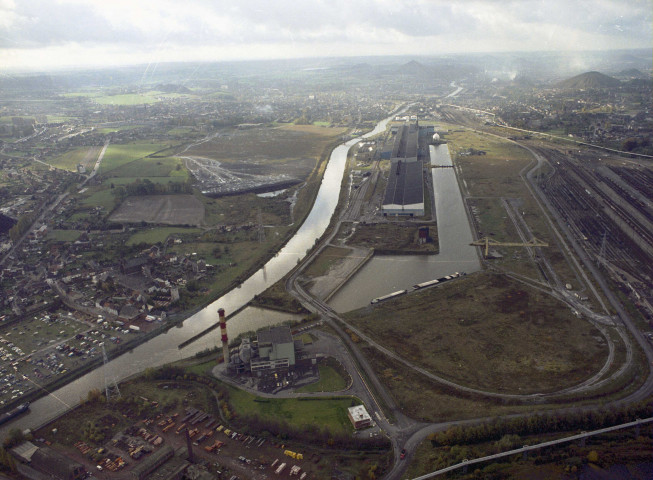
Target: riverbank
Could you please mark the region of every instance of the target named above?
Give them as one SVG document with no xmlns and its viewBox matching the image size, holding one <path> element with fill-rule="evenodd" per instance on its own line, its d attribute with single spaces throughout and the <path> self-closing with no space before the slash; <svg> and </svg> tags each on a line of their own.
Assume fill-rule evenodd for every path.
<svg viewBox="0 0 653 480">
<path fill-rule="evenodd" d="M 303 200 L 297 203 L 294 212 L 297 217 L 292 227 L 288 229 L 273 250 L 269 250 L 257 260 L 246 270 L 235 278 L 224 288 L 205 296 L 203 302 L 191 309 L 169 315 L 165 322 L 148 332 L 135 334 L 129 341 L 120 344 L 107 352 L 108 359 L 112 360 L 129 352 L 158 336 L 166 333 L 174 327 L 179 327 L 187 320 L 200 313 L 213 303 L 231 291 L 241 286 L 243 282 L 264 267 L 290 240 L 295 235 L 310 213 L 315 203 L 328 161 L 334 149 L 342 143 L 339 138 L 328 144 L 324 149 L 311 173 L 308 177 L 298 196 Z M 28 402 L 32 403 L 48 395 L 53 391 L 60 389 L 100 367 L 103 363 L 102 357 L 98 356 L 48 383 L 38 385 L 37 389 L 33 390 L 3 406 L 2 410 L 7 411 L 22 403 Z M 183 348 L 204 336 L 216 326 L 203 331 L 178 345 L 179 349 Z M 233 317 L 247 306 L 246 303 L 228 316 Z"/>
</svg>

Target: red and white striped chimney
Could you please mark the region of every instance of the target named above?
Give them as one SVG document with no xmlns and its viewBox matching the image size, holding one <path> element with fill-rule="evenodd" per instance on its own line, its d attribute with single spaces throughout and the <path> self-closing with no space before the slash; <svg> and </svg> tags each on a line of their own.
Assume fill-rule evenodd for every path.
<svg viewBox="0 0 653 480">
<path fill-rule="evenodd" d="M 225 365 L 229 364 L 230 354 L 229 356 L 228 340 L 226 326 L 225 310 L 221 308 L 218 310 L 219 318 L 220 328 L 222 344 L 224 361 Z"/>
</svg>

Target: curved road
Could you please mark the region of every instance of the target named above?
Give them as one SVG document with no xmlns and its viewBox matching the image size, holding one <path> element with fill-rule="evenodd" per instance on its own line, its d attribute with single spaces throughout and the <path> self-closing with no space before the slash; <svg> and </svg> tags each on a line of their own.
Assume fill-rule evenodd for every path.
<svg viewBox="0 0 653 480">
<path fill-rule="evenodd" d="M 398 480 L 405 471 L 414 450 L 428 435 L 448 428 L 453 425 L 477 424 L 492 419 L 487 417 L 466 420 L 427 424 L 418 422 L 407 417 L 402 413 L 394 400 L 381 383 L 369 363 L 352 340 L 349 334 L 342 329 L 341 324 L 381 352 L 432 379 L 457 389 L 492 397 L 537 401 L 541 401 L 544 396 L 540 394 L 522 395 L 498 394 L 459 385 L 437 376 L 409 362 L 375 342 L 361 332 L 345 322 L 325 303 L 313 297 L 303 289 L 298 280 L 303 271 L 321 252 L 327 244 L 331 242 L 344 218 L 349 216 L 346 208 L 327 237 L 320 241 L 319 245 L 302 261 L 288 277 L 286 283 L 286 290 L 296 298 L 309 310 L 320 315 L 341 337 L 357 364 L 355 371 L 362 381 L 367 391 L 366 397 L 373 409 L 373 414 L 381 427 L 387 432 L 393 444 L 395 461 L 392 469 L 384 477 L 389 480 Z M 645 340 L 614 295 L 587 255 L 574 240 L 571 234 L 559 218 L 549 202 L 533 180 L 533 174 L 547 160 L 527 146 L 514 142 L 531 153 L 535 159 L 525 177 L 522 171 L 522 177 L 547 218 L 552 228 L 566 246 L 561 234 L 547 213 L 556 217 L 557 223 L 578 256 L 594 278 L 611 305 L 618 313 L 619 318 L 630 332 L 646 355 L 649 369 L 646 380 L 639 389 L 622 399 L 611 403 L 616 404 L 629 403 L 644 399 L 653 392 L 653 349 Z M 383 414 L 383 409 L 378 397 L 387 408 L 396 421 L 390 422 Z M 626 362 L 624 367 L 603 381 L 592 384 L 593 388 L 623 372 L 630 362 Z M 632 358 L 632 348 L 626 336 L 622 335 L 630 353 L 628 358 Z M 579 391 L 588 389 L 587 380 L 576 387 Z M 400 460 L 400 452 L 403 448 L 408 452 L 405 460 Z M 527 416 L 532 414 L 527 413 L 504 416 L 507 418 Z M 593 285 L 586 276 L 588 285 Z M 563 392 L 574 391 L 573 387 Z M 370 383 L 373 389 L 367 384 L 366 380 Z"/>
</svg>

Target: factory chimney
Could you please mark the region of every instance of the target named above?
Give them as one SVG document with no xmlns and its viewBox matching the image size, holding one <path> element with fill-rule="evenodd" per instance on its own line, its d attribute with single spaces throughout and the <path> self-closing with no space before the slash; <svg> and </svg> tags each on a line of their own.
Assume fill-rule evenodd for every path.
<svg viewBox="0 0 653 480">
<path fill-rule="evenodd" d="M 188 428 L 186 428 L 185 431 L 185 435 L 187 446 L 188 461 L 191 463 L 194 463 L 194 454 L 193 452 L 191 440 Z"/>
<path fill-rule="evenodd" d="M 223 352 L 223 356 L 225 365 L 228 365 L 230 356 L 229 355 L 228 340 L 226 327 L 226 323 L 225 312 L 221 307 L 218 311 L 219 317 L 220 328 L 222 344 Z"/>
</svg>

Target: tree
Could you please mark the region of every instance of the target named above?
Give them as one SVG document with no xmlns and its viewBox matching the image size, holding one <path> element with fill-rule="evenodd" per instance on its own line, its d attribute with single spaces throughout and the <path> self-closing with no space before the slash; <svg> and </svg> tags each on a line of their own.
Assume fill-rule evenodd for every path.
<svg viewBox="0 0 653 480">
<path fill-rule="evenodd" d="M 27 439 L 20 428 L 12 428 L 9 432 L 3 443 L 4 449 L 8 449 L 21 443 Z"/>
</svg>

